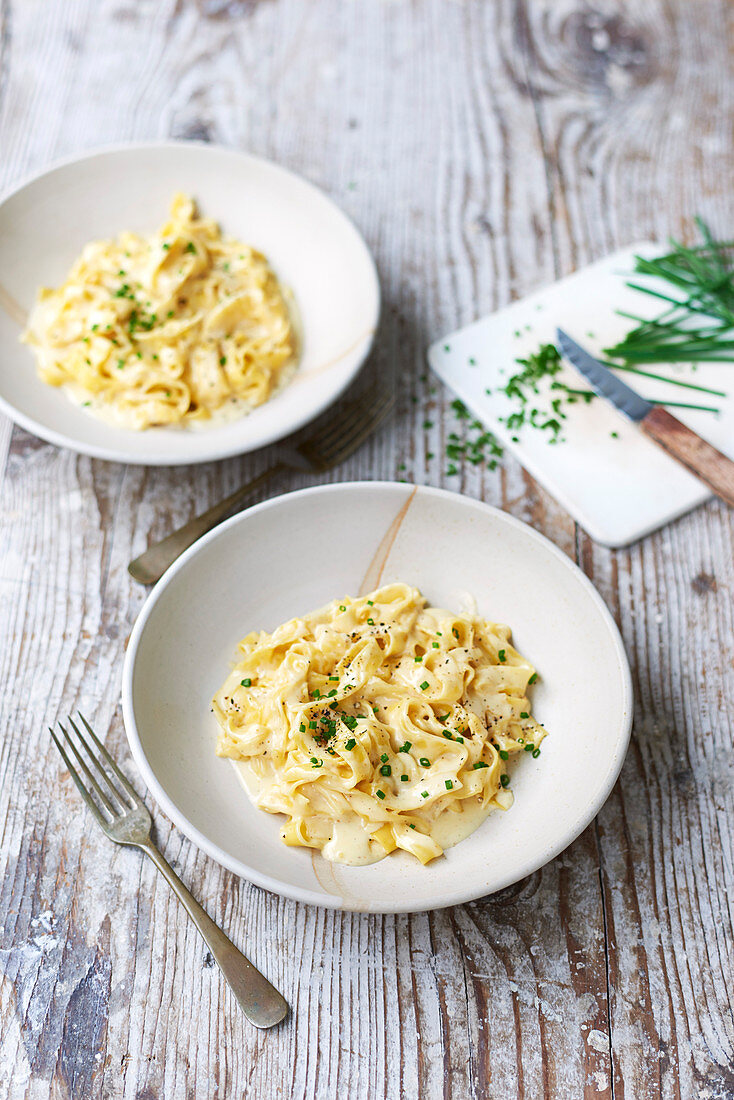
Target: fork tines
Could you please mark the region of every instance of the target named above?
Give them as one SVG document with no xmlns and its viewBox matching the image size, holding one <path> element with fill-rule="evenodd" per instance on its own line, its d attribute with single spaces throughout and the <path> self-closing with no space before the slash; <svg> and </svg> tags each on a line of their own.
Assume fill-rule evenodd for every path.
<svg viewBox="0 0 734 1100">
<path fill-rule="evenodd" d="M 310 437 L 300 444 L 299 450 L 318 465 L 329 466 L 335 465 L 354 452 L 368 436 L 372 434 L 390 412 L 395 402 L 394 392 L 375 382 L 359 394 L 338 406 L 327 422 Z"/>
<path fill-rule="evenodd" d="M 70 715 L 68 721 L 77 737 L 72 736 L 60 721 L 58 725 L 64 740 L 63 745 L 51 726 L 49 731 L 83 799 L 102 823 L 106 823 L 141 805 L 142 801 L 124 774 L 99 740 L 84 716 L 79 711 L 79 718 L 86 729 L 88 738 L 79 728 Z M 77 762 L 79 771 L 72 762 L 64 746 L 70 748 Z M 78 744 L 85 750 L 86 758 L 82 755 Z M 86 778 L 86 783 L 81 779 L 80 770 Z"/>
</svg>

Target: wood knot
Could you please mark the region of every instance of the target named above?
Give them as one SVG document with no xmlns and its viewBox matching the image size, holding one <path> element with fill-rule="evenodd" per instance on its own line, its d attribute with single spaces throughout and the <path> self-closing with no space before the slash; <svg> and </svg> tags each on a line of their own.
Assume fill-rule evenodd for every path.
<svg viewBox="0 0 734 1100">
<path fill-rule="evenodd" d="M 248 15 L 258 6 L 258 0 L 196 0 L 196 4 L 203 17 L 213 19 L 231 19 Z"/>
<path fill-rule="evenodd" d="M 602 85 L 614 94 L 623 94 L 632 87 L 649 82 L 652 74 L 652 62 L 645 34 L 639 27 L 635 27 L 620 15 L 588 9 L 572 13 L 565 22 L 564 37 L 570 41 L 576 54 L 581 77 L 591 81 L 594 85 Z"/>
<path fill-rule="evenodd" d="M 695 576 L 691 582 L 691 586 L 694 592 L 699 596 L 703 596 L 717 591 L 717 582 L 713 575 L 701 571 Z"/>
<path fill-rule="evenodd" d="M 212 142 L 213 138 L 212 130 L 209 124 L 201 120 L 195 120 L 179 128 L 173 135 L 176 139 L 183 140 L 205 142 Z"/>
</svg>

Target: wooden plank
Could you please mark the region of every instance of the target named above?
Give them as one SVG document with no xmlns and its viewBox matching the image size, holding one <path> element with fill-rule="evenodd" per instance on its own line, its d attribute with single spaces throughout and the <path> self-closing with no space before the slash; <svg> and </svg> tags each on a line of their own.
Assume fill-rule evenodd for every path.
<svg viewBox="0 0 734 1100">
<path fill-rule="evenodd" d="M 0 723 L 8 732 L 1 749 L 0 1098 L 66 1096 L 118 1098 L 239 1097 L 614 1097 L 732 1095 L 731 904 L 732 525 L 730 513 L 712 503 L 631 550 L 614 553 L 595 546 L 511 460 L 495 471 L 465 465 L 455 478 L 443 458 L 449 431 L 463 431 L 446 392 L 425 372 L 424 352 L 431 339 L 635 238 L 684 232 L 691 213 L 700 209 L 722 233 L 731 225 L 732 98 L 724 0 L 647 0 L 635 7 L 550 0 L 302 5 L 295 0 L 74 0 L 51 7 L 38 1 L 2 7 L 1 187 L 57 157 L 110 141 L 176 136 L 223 142 L 274 158 L 320 184 L 354 218 L 377 255 L 386 310 L 371 368 L 395 380 L 400 404 L 395 422 L 324 481 L 385 477 L 446 486 L 501 506 L 547 534 L 585 568 L 616 615 L 634 665 L 639 717 L 622 781 L 595 824 L 549 867 L 496 896 L 436 913 L 384 918 L 327 913 L 279 899 L 238 880 L 201 855 L 155 811 L 161 845 L 196 895 L 281 988 L 295 1009 L 285 1026 L 262 1035 L 244 1023 L 193 928 L 151 866 L 100 839 L 48 747 L 43 728 L 78 705 L 93 715 L 119 759 L 128 759 L 117 702 L 124 643 L 145 595 L 127 577 L 126 562 L 148 544 L 267 465 L 272 451 L 185 471 L 128 469 L 72 456 L 14 430 L 3 475 L 0 514 Z M 277 488 L 286 491 L 314 480 L 289 474 Z"/>
</svg>

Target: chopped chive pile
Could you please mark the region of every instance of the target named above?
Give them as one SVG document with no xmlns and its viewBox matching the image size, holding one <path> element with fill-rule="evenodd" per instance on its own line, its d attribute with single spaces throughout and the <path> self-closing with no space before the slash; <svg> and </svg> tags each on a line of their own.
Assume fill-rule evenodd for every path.
<svg viewBox="0 0 734 1100">
<path fill-rule="evenodd" d="M 450 404 L 458 421 L 466 422 L 463 436 L 456 431 L 450 431 L 445 451 L 449 464 L 446 471 L 447 476 L 454 476 L 460 472 L 456 463 L 465 460 L 473 466 L 485 465 L 492 470 L 496 468 L 498 459 L 503 455 L 503 448 L 494 435 L 485 429 L 480 421 L 472 419 L 471 414 L 461 400 L 457 399 Z"/>
</svg>

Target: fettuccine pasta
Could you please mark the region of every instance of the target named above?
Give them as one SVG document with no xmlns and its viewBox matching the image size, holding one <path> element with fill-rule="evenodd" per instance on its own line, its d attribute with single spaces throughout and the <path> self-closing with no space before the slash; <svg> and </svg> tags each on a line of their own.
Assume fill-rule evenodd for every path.
<svg viewBox="0 0 734 1100">
<path fill-rule="evenodd" d="M 41 379 L 53 386 L 65 387 L 71 397 L 102 418 L 128 428 L 143 429 L 158 425 L 205 426 L 241 415 L 264 402 L 290 377 L 296 360 L 296 338 L 284 295 L 264 256 L 252 248 L 222 234 L 214 221 L 197 217 L 193 201 L 180 193 L 174 197 L 168 222 L 150 239 L 125 231 L 115 239 L 88 243 L 59 289 L 42 288 L 22 338 L 34 350 Z"/>
<path fill-rule="evenodd" d="M 234 761 L 255 804 L 269 813 L 287 815 L 280 835 L 286 844 L 320 849 L 329 860 L 355 864 L 375 862 L 399 847 L 426 864 L 475 829 L 492 807 L 510 807 L 508 761 L 525 753 L 537 756 L 545 731 L 532 717 L 526 690 L 537 677 L 532 665 L 511 646 L 509 627 L 431 607 L 417 589 L 396 582 L 358 599 L 345 598 L 301 618 L 289 620 L 272 633 L 249 633 L 239 645 L 237 664 L 212 702 L 220 730 L 216 752 Z"/>
</svg>

